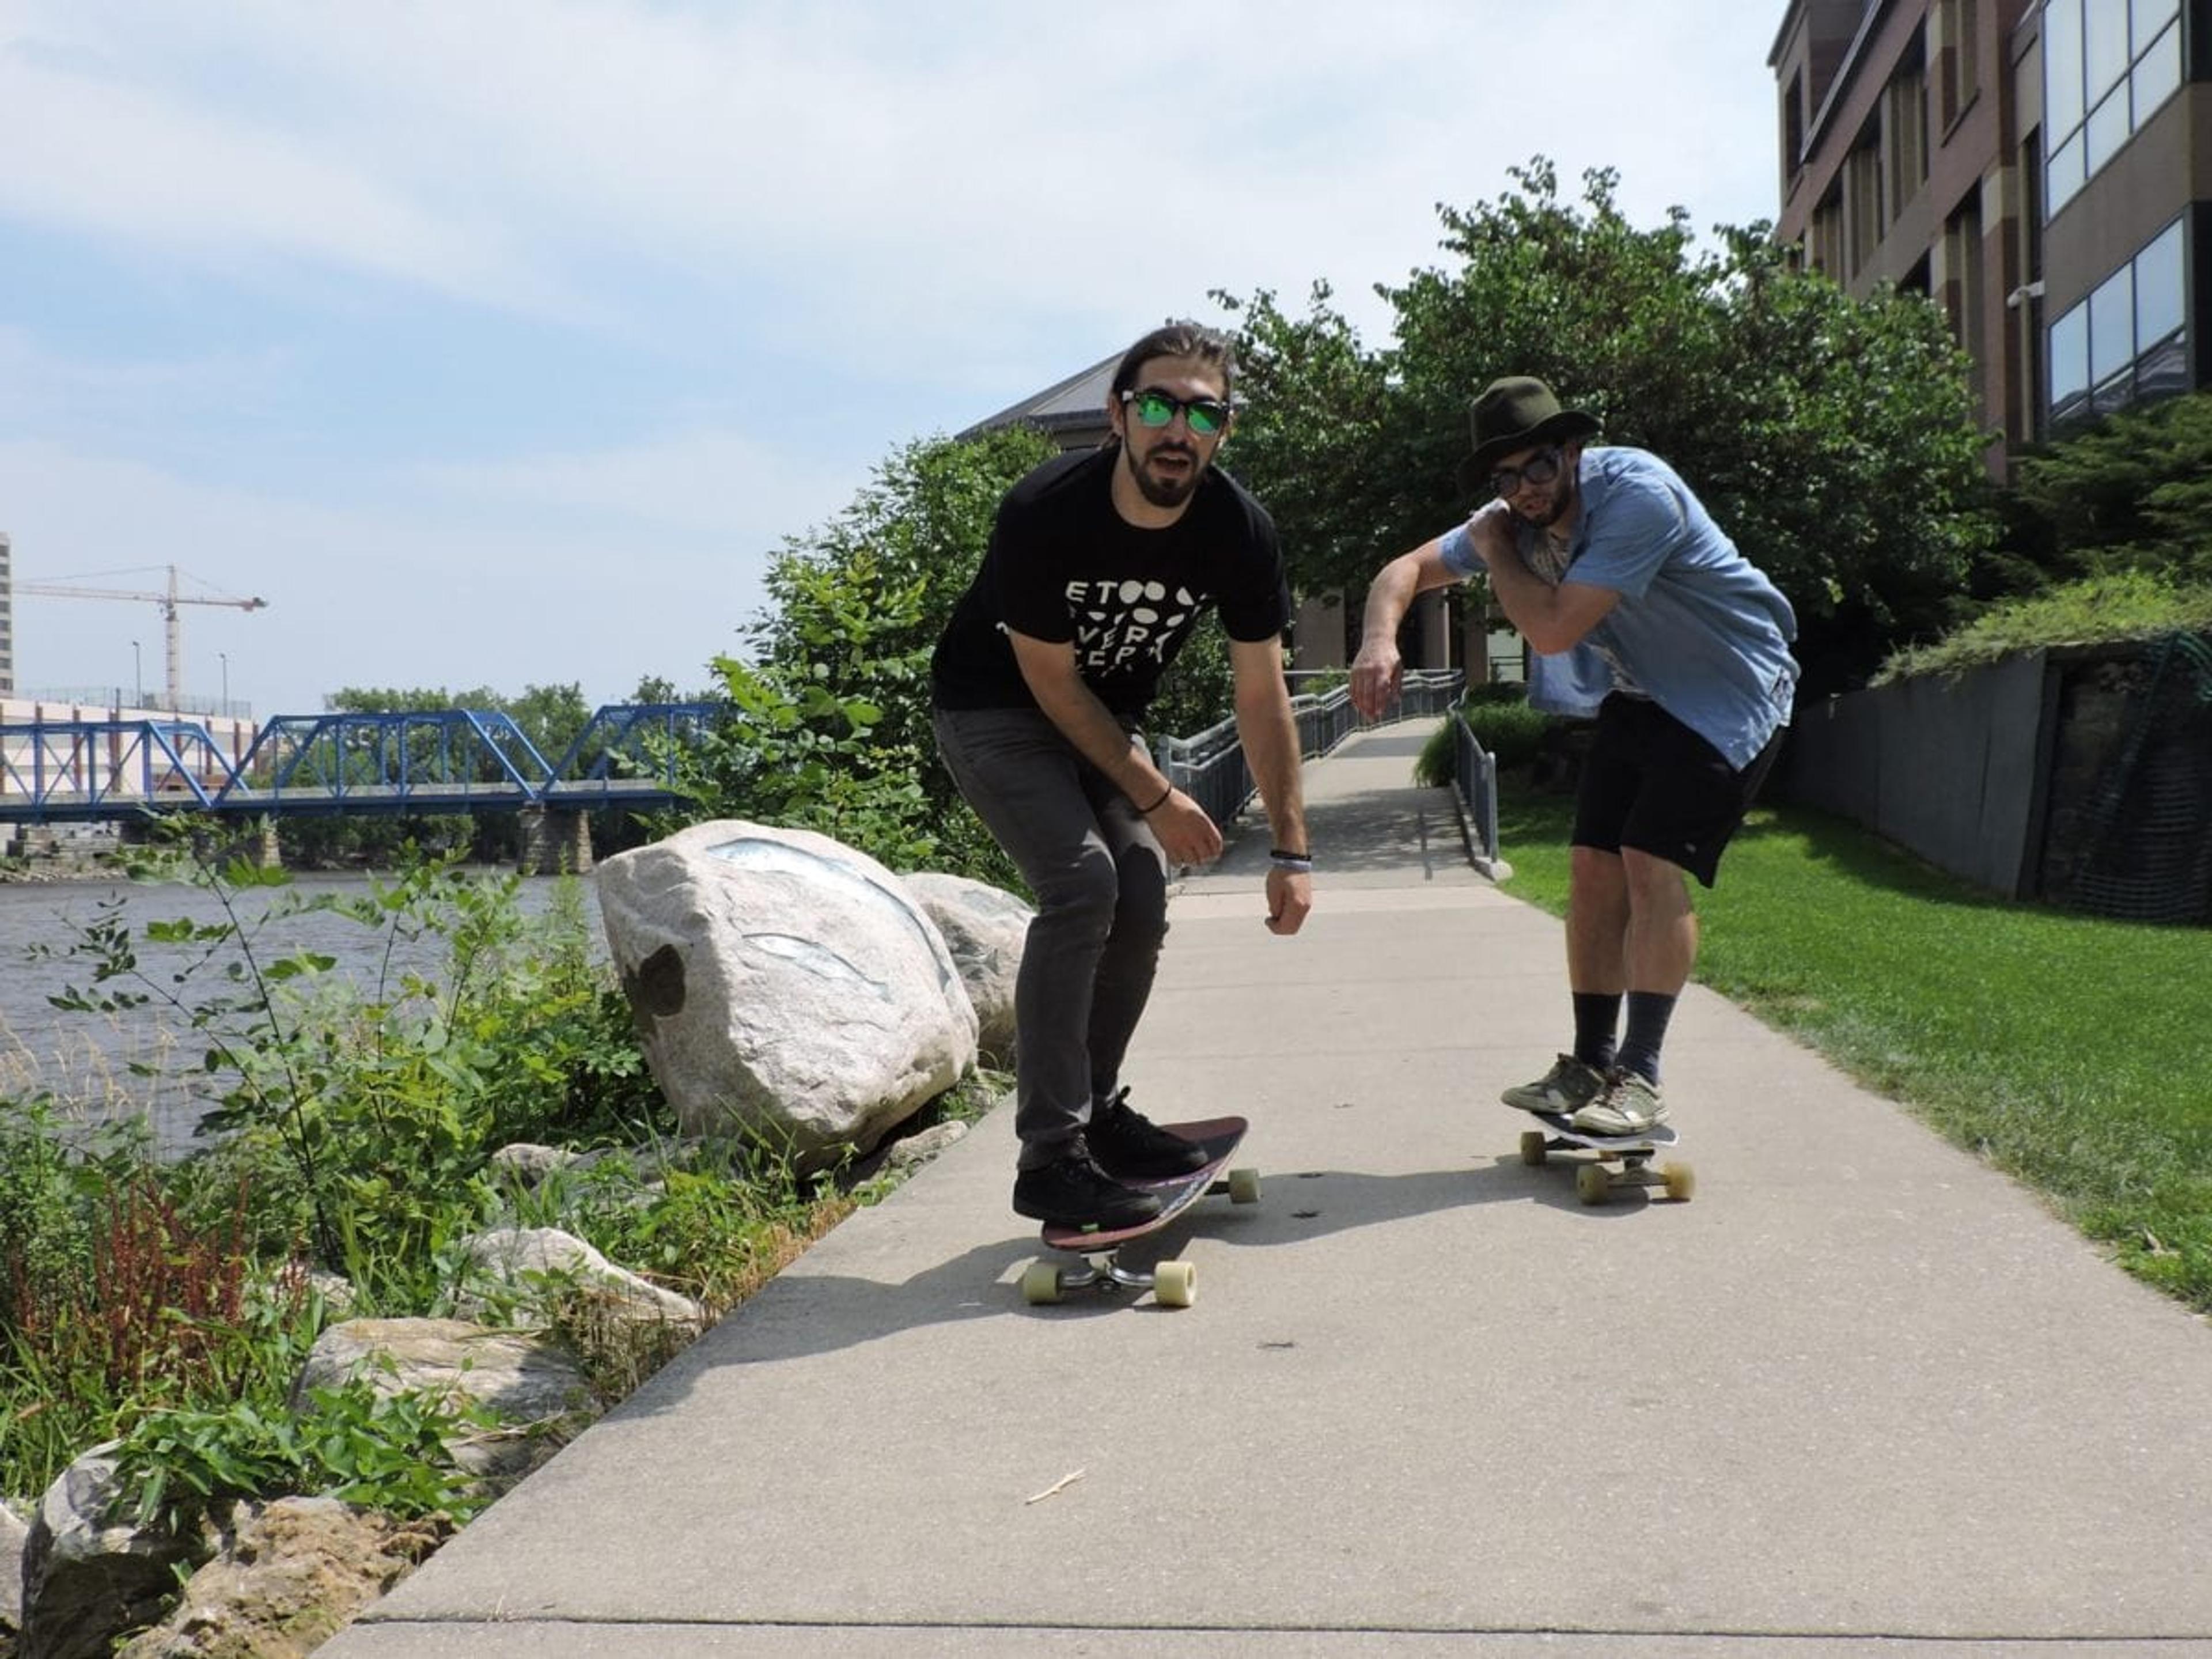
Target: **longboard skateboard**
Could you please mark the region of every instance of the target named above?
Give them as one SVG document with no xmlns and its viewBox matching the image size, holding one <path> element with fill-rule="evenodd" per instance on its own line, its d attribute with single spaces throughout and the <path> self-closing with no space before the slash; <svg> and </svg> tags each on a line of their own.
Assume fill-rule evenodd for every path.
<svg viewBox="0 0 2212 1659">
<path fill-rule="evenodd" d="M 1025 1301 L 1032 1305 L 1059 1303 L 1070 1291 L 1094 1287 L 1105 1291 L 1151 1289 L 1160 1306 L 1176 1308 L 1191 1306 L 1195 1296 L 1195 1265 L 1183 1261 L 1160 1261 L 1148 1272 L 1124 1265 L 1120 1259 L 1121 1247 L 1164 1229 L 1204 1195 L 1225 1193 L 1237 1205 L 1257 1202 L 1260 1183 L 1256 1170 L 1225 1170 L 1249 1127 L 1245 1119 L 1233 1116 L 1159 1126 L 1206 1148 L 1206 1164 L 1188 1174 L 1122 1183 L 1159 1198 L 1160 1213 L 1143 1223 L 1116 1229 L 1082 1228 L 1047 1222 L 1041 1230 L 1042 1242 L 1054 1255 L 1032 1263 L 1024 1273 L 1020 1285 Z M 1080 1266 L 1068 1266 L 1069 1257 L 1079 1259 Z"/>
<path fill-rule="evenodd" d="M 1536 1167 L 1547 1163 L 1552 1152 L 1581 1149 L 1595 1152 L 1595 1158 L 1577 1161 L 1576 1173 L 1577 1194 L 1585 1205 L 1605 1204 L 1616 1190 L 1644 1188 L 1661 1188 L 1674 1201 L 1687 1201 L 1694 1192 L 1694 1175 L 1690 1164 L 1674 1160 L 1665 1161 L 1655 1171 L 1649 1164 L 1658 1152 L 1679 1144 L 1680 1135 L 1671 1125 L 1661 1124 L 1643 1133 L 1623 1136 L 1598 1135 L 1575 1128 L 1568 1116 L 1550 1113 L 1533 1113 L 1547 1127 L 1522 1133 L 1520 1146 L 1522 1164 Z"/>
</svg>

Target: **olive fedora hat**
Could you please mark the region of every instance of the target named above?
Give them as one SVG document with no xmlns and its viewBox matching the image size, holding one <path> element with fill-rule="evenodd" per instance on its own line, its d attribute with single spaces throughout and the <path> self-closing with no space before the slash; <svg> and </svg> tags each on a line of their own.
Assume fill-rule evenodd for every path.
<svg viewBox="0 0 2212 1659">
<path fill-rule="evenodd" d="M 1488 475 L 1504 457 L 1530 447 L 1593 436 L 1601 429 L 1601 421 L 1585 411 L 1564 409 L 1548 385 L 1533 376 L 1512 376 L 1494 380 L 1474 400 L 1471 409 L 1473 453 L 1458 471 L 1462 484 L 1471 490 L 1486 490 Z"/>
</svg>

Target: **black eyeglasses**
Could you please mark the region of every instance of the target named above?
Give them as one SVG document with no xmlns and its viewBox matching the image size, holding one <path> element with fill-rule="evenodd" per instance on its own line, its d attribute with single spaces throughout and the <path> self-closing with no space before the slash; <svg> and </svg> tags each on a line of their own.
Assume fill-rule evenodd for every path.
<svg viewBox="0 0 2212 1659">
<path fill-rule="evenodd" d="M 1540 451 L 1521 467 L 1499 467 L 1490 474 L 1489 483 L 1493 494 L 1499 498 L 1510 496 L 1525 483 L 1540 487 L 1548 484 L 1558 477 L 1561 469 L 1563 453 L 1559 447 L 1550 447 Z"/>
<path fill-rule="evenodd" d="M 1158 388 L 1121 391 L 1120 399 L 1140 425 L 1151 429 L 1170 426 L 1178 411 L 1184 414 L 1191 433 L 1205 437 L 1220 432 L 1229 422 L 1231 406 L 1224 400 L 1208 398 L 1182 399 Z"/>
</svg>

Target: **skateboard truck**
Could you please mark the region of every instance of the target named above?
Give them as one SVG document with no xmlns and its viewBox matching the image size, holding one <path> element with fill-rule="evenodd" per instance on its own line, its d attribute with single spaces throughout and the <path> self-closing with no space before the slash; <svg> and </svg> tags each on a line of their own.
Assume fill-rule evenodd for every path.
<svg viewBox="0 0 2212 1659">
<path fill-rule="evenodd" d="M 1691 1164 L 1671 1159 L 1654 1170 L 1650 1164 L 1658 1152 L 1678 1143 L 1677 1131 L 1663 1124 L 1639 1136 L 1601 1136 L 1576 1130 L 1564 1115 L 1536 1114 L 1552 1130 L 1526 1130 L 1520 1138 L 1521 1162 L 1528 1166 L 1543 1166 L 1553 1151 L 1587 1150 L 1595 1155 L 1592 1160 L 1578 1162 L 1576 1167 L 1576 1194 L 1584 1205 L 1604 1205 L 1616 1191 L 1641 1188 L 1662 1189 L 1671 1200 L 1687 1201 L 1695 1191 L 1695 1178 Z M 1620 1164 L 1617 1170 L 1607 1166 L 1612 1161 Z"/>
<path fill-rule="evenodd" d="M 1148 1271 L 1122 1263 L 1120 1252 L 1124 1245 L 1164 1228 L 1200 1197 L 1224 1194 L 1238 1205 L 1257 1202 L 1261 1184 L 1256 1170 L 1225 1168 L 1247 1129 L 1245 1119 L 1230 1117 L 1162 1127 L 1205 1148 L 1208 1161 L 1187 1175 L 1126 1183 L 1158 1196 L 1161 1211 L 1150 1219 L 1123 1228 L 1091 1231 L 1049 1223 L 1042 1229 L 1042 1243 L 1061 1257 L 1080 1257 L 1080 1267 L 1048 1257 L 1033 1262 L 1023 1272 L 1019 1289 L 1030 1306 L 1060 1303 L 1069 1292 L 1093 1289 L 1107 1293 L 1152 1291 L 1158 1306 L 1186 1309 L 1195 1300 L 1195 1264 L 1182 1260 L 1158 1261 Z"/>
<path fill-rule="evenodd" d="M 1023 1274 L 1022 1287 L 1025 1301 L 1033 1305 L 1060 1302 L 1068 1292 L 1095 1288 L 1105 1292 L 1152 1291 L 1161 1306 L 1178 1308 L 1192 1306 L 1195 1294 L 1195 1264 L 1182 1260 L 1159 1261 L 1150 1273 L 1122 1265 L 1118 1246 L 1094 1252 L 1079 1252 L 1085 1264 L 1079 1267 L 1061 1267 L 1048 1261 L 1033 1263 Z"/>
</svg>

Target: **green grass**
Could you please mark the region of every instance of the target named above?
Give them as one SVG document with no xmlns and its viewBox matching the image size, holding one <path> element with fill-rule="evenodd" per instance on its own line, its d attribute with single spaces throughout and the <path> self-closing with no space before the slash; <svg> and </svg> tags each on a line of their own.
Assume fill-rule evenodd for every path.
<svg viewBox="0 0 2212 1659">
<path fill-rule="evenodd" d="M 1944 875 L 1844 821 L 1784 807 L 1755 812 L 1728 853 L 1717 889 L 1696 893 L 1704 933 L 1696 978 L 1776 1028 L 1795 1034 L 1873 1090 L 1904 1103 L 1951 1139 L 2044 1194 L 2057 1210 L 2132 1272 L 2204 1312 L 2212 1310 L 2212 932 L 2107 921 L 2002 901 Z M 1571 802 L 1507 787 L 1501 803 L 1501 848 L 1515 871 L 1507 890 L 1559 914 L 1565 906 Z"/>
</svg>

